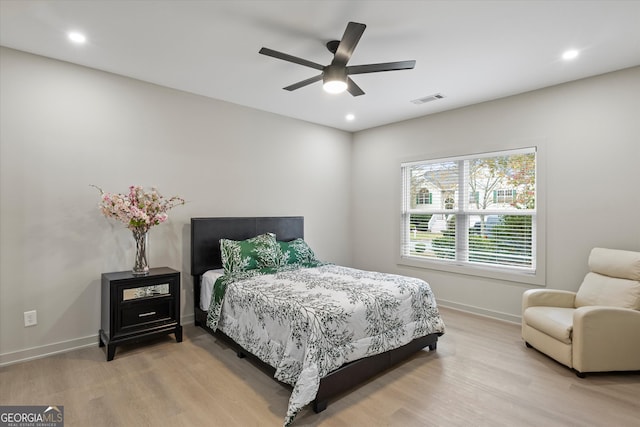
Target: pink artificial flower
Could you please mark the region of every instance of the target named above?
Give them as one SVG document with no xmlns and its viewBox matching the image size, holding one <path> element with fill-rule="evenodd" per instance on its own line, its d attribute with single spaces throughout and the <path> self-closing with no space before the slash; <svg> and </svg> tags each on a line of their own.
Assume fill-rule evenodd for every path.
<svg viewBox="0 0 640 427">
<path fill-rule="evenodd" d="M 129 194 L 120 194 L 106 193 L 98 187 L 96 187 L 101 193 L 101 202 L 99 206 L 104 215 L 118 220 L 126 224 L 129 229 L 146 231 L 152 226 L 165 222 L 168 218 L 166 211 L 178 205 L 185 203 L 184 199 L 176 196 L 166 199 L 158 193 L 154 186 L 150 191 L 145 191 L 142 186 L 129 186 Z"/>
</svg>

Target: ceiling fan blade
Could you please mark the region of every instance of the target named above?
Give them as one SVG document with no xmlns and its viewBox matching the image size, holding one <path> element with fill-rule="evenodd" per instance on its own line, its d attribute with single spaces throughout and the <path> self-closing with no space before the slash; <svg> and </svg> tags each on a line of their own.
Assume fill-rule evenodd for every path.
<svg viewBox="0 0 640 427">
<path fill-rule="evenodd" d="M 350 78 L 347 78 L 348 85 L 347 86 L 347 90 L 353 97 L 363 95 L 366 93 Z"/>
<path fill-rule="evenodd" d="M 346 67 L 347 73 L 348 75 L 369 73 L 398 70 L 413 69 L 415 65 L 416 60 L 412 60 L 406 61 L 384 63 L 350 66 Z"/>
<path fill-rule="evenodd" d="M 300 58 L 264 47 L 260 49 L 259 53 L 268 56 L 305 66 L 319 70 L 323 70 L 324 66 L 311 61 Z"/>
<path fill-rule="evenodd" d="M 319 75 L 318 75 L 291 85 L 284 88 L 283 89 L 290 91 L 292 91 L 308 85 L 313 83 L 322 79 L 322 74 L 321 74 Z"/>
<path fill-rule="evenodd" d="M 349 22 L 342 38 L 335 53 L 332 65 L 336 65 L 345 66 L 351 57 L 355 48 L 359 41 L 367 25 L 354 22 Z"/>
</svg>

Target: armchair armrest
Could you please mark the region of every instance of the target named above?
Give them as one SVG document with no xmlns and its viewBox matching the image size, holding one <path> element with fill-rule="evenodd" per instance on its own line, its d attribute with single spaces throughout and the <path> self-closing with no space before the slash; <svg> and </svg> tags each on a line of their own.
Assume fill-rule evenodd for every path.
<svg viewBox="0 0 640 427">
<path fill-rule="evenodd" d="M 540 306 L 572 308 L 573 308 L 576 294 L 575 292 L 551 289 L 529 289 L 523 293 L 522 306 L 522 313 L 527 307 Z"/>
<path fill-rule="evenodd" d="M 640 311 L 631 309 L 605 306 L 587 306 L 576 309 L 573 318 L 573 367 L 580 372 L 640 370 Z"/>
</svg>

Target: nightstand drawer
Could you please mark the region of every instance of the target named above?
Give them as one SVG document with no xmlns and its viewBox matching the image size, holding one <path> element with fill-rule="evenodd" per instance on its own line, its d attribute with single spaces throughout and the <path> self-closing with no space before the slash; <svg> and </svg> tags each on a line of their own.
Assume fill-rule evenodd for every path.
<svg viewBox="0 0 640 427">
<path fill-rule="evenodd" d="M 171 321 L 174 309 L 173 306 L 174 302 L 173 298 L 164 298 L 159 300 L 150 302 L 146 302 L 142 304 L 131 304 L 122 308 L 121 325 L 122 329 L 146 325 L 153 322 L 165 321 Z"/>
</svg>

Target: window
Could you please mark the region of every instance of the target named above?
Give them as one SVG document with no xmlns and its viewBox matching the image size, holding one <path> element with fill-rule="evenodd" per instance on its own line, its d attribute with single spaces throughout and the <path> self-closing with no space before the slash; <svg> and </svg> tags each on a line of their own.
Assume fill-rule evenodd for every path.
<svg viewBox="0 0 640 427">
<path fill-rule="evenodd" d="M 432 196 L 428 189 L 424 188 L 422 188 L 418 190 L 416 197 L 416 204 L 419 205 L 432 204 Z"/>
<path fill-rule="evenodd" d="M 469 203 L 470 205 L 475 204 L 477 205 L 479 202 L 480 193 L 477 191 L 470 191 L 469 194 Z"/>
<path fill-rule="evenodd" d="M 493 202 L 499 204 L 510 204 L 514 202 L 515 198 L 516 190 L 514 189 L 500 189 L 494 191 Z"/>
<path fill-rule="evenodd" d="M 405 260 L 417 261 L 427 266 L 440 265 L 452 265 L 464 268 L 496 270 L 519 274 L 535 274 L 537 263 L 536 231 L 537 227 L 536 193 L 536 148 L 524 149 L 406 163 L 402 163 L 403 188 L 401 257 Z M 428 187 L 429 203 L 411 203 L 422 200 L 419 195 Z"/>
</svg>

